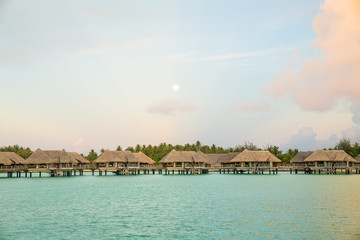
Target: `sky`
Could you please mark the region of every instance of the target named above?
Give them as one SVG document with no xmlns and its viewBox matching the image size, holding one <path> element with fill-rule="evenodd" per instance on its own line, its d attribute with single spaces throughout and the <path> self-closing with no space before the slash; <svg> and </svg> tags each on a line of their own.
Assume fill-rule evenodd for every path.
<svg viewBox="0 0 360 240">
<path fill-rule="evenodd" d="M 345 137 L 360 143 L 360 2 L 356 0 L 245 0 L 239 1 L 197 0 L 171 0 L 167 1 L 147 0 L 116 1 L 112 0 L 32 0 L 0 0 L 0 146 L 17 144 L 35 149 L 63 149 L 85 153 L 92 149 L 114 149 L 119 145 L 123 147 L 145 144 L 157 145 L 163 142 L 174 144 L 193 143 L 198 140 L 203 144 L 231 147 L 250 141 L 258 146 L 277 145 L 282 149 L 295 148 L 306 150 L 334 147 L 338 140 Z"/>
</svg>

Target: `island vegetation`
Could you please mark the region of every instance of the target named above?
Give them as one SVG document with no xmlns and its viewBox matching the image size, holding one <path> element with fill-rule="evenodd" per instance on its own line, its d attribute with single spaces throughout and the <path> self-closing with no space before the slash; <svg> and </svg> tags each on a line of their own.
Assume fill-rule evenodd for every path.
<svg viewBox="0 0 360 240">
<path fill-rule="evenodd" d="M 244 144 L 233 147 L 225 148 L 218 146 L 214 144 L 210 146 L 208 145 L 202 145 L 200 141 L 197 141 L 193 144 L 175 145 L 164 143 L 157 145 L 141 145 L 139 144 L 134 147 L 131 146 L 124 149 L 120 146 L 116 147 L 116 151 L 120 151 L 125 150 L 133 152 L 142 152 L 157 162 L 158 162 L 167 154 L 174 149 L 178 151 L 197 151 L 199 150 L 206 154 L 226 153 L 233 152 L 241 152 L 246 149 L 258 151 L 263 150 L 268 150 L 281 160 L 283 164 L 288 164 L 290 161 L 299 151 L 298 149 L 289 149 L 284 153 L 278 146 L 272 145 L 268 145 L 264 148 L 260 148 L 251 142 L 245 142 Z M 343 138 L 332 148 L 326 150 L 343 150 L 353 157 L 360 155 L 360 144 L 356 142 L 352 144 L 349 138 Z M 22 147 L 18 145 L 14 145 L 12 146 L 5 146 L 0 148 L 0 152 L 14 152 L 25 159 L 29 157 L 34 152 L 28 147 Z M 88 154 L 80 154 L 92 162 L 100 155 L 92 148 Z M 104 149 L 100 149 L 100 153 L 104 152 Z"/>
</svg>

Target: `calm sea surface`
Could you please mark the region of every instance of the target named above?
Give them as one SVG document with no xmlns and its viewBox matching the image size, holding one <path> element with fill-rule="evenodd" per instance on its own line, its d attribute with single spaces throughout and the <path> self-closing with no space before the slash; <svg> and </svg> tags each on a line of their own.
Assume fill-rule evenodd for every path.
<svg viewBox="0 0 360 240">
<path fill-rule="evenodd" d="M 261 239 L 265 238 L 290 239 L 360 239 L 360 175 L 292 175 L 288 174 L 270 175 L 222 175 L 213 173 L 208 175 L 188 176 L 139 175 L 135 176 L 84 176 L 53 178 L 0 178 L 0 239 L 122 239 L 126 238 L 137 239 L 143 238 L 156 239 Z"/>
</svg>

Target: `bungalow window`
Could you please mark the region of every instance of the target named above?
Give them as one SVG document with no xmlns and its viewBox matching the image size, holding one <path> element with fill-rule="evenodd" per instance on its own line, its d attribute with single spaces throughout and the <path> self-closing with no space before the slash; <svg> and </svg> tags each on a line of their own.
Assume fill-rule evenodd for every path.
<svg viewBox="0 0 360 240">
<path fill-rule="evenodd" d="M 245 162 L 244 166 L 247 167 L 251 166 L 250 165 L 250 163 L 249 162 Z"/>
<path fill-rule="evenodd" d="M 180 162 L 176 162 L 176 167 L 182 167 L 182 163 Z"/>
<path fill-rule="evenodd" d="M 113 164 L 115 163 L 112 162 L 108 163 L 108 165 L 109 167 L 113 167 L 115 165 Z"/>
<path fill-rule="evenodd" d="M 41 164 L 40 163 L 39 168 L 46 168 L 46 164 Z"/>
</svg>

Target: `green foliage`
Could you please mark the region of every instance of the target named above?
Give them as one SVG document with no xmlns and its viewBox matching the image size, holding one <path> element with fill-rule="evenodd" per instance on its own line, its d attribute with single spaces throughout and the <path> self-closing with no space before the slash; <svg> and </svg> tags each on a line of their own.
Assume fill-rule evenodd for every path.
<svg viewBox="0 0 360 240">
<path fill-rule="evenodd" d="M 199 140 L 195 144 L 191 144 L 187 143 L 184 145 L 173 145 L 165 143 L 162 143 L 158 145 L 144 145 L 140 146 L 139 144 L 134 147 L 127 147 L 125 150 L 133 152 L 142 152 L 157 162 L 159 161 L 168 154 L 171 150 L 175 149 L 177 151 L 195 151 L 199 150 L 206 154 L 209 153 L 226 153 L 234 150 L 232 148 L 226 149 L 219 147 L 215 146 L 214 144 L 210 147 L 207 145 L 202 145 Z"/>
<path fill-rule="evenodd" d="M 286 163 L 286 164 L 290 163 L 290 160 L 297 155 L 298 151 L 299 153 L 298 149 L 288 149 L 287 153 L 281 154 L 278 156 L 277 157 L 283 162 L 281 163 Z"/>
<path fill-rule="evenodd" d="M 350 139 L 346 138 L 343 138 L 336 144 L 335 149 L 338 150 L 344 150 L 346 153 L 350 154 L 351 148 L 352 148 Z"/>
<path fill-rule="evenodd" d="M 280 147 L 273 145 L 268 145 L 266 149 L 267 150 L 273 154 L 277 157 L 279 157 L 282 153 L 281 149 L 280 151 L 279 148 Z"/>
<path fill-rule="evenodd" d="M 120 145 L 118 147 L 117 145 L 116 151 L 122 151 L 122 149 Z"/>
<path fill-rule="evenodd" d="M 18 155 L 25 159 L 26 159 L 33 153 L 31 149 L 27 147 L 28 148 L 21 147 L 18 145 L 15 145 L 11 146 L 5 146 L 0 148 L 0 152 L 14 152 Z"/>
<path fill-rule="evenodd" d="M 92 148 L 90 152 L 89 152 L 87 156 L 84 157 L 91 162 L 95 160 L 98 156 L 98 155 Z"/>
<path fill-rule="evenodd" d="M 357 157 L 360 153 L 360 147 L 359 142 L 358 144 L 357 142 L 353 144 L 350 151 L 350 155 L 353 157 Z"/>
</svg>

